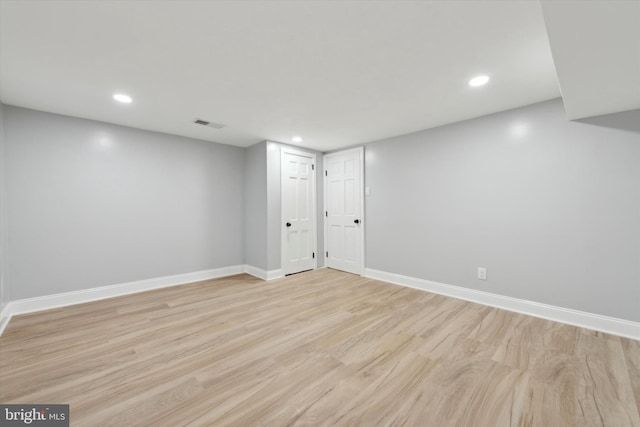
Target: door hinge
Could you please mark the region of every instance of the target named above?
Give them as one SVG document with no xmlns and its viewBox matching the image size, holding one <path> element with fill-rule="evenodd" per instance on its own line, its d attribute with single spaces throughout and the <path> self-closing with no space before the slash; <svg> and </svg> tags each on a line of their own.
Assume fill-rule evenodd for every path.
<svg viewBox="0 0 640 427">
<path fill-rule="evenodd" d="M 326 170 L 325 171 L 325 176 L 328 176 L 328 174 Z"/>
<path fill-rule="evenodd" d="M 326 253 L 326 257 L 328 258 L 328 250 Z"/>
<path fill-rule="evenodd" d="M 312 170 L 315 170 L 315 166 L 316 165 L 312 164 Z"/>
<path fill-rule="evenodd" d="M 325 217 L 328 217 L 328 211 L 325 211 Z"/>
<path fill-rule="evenodd" d="M 315 259 L 315 252 L 312 253 L 312 258 Z"/>
</svg>

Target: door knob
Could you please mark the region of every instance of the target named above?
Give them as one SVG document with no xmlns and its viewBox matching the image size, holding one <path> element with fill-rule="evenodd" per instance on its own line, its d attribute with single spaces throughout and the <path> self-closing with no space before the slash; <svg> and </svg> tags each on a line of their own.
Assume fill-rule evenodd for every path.
<svg viewBox="0 0 640 427">
<path fill-rule="evenodd" d="M 292 224 L 289 222 L 287 222 L 286 225 L 286 227 L 291 227 Z"/>
<path fill-rule="evenodd" d="M 359 224 L 360 222 L 360 220 L 359 219 L 355 219 L 354 222 L 355 224 Z"/>
</svg>

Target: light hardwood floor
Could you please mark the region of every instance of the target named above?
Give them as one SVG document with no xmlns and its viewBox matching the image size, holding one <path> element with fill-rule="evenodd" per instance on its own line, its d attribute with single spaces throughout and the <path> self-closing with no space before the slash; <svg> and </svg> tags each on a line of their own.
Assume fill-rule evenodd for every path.
<svg viewBox="0 0 640 427">
<path fill-rule="evenodd" d="M 268 426 L 302 425 L 353 426 L 401 425 L 416 426 L 640 426 L 640 342 L 617 337 L 325 269 L 267 282 L 243 275 L 158 290 L 13 318 L 0 341 L 0 403 L 70 403 L 72 425 L 155 426 L 207 425 Z"/>
</svg>

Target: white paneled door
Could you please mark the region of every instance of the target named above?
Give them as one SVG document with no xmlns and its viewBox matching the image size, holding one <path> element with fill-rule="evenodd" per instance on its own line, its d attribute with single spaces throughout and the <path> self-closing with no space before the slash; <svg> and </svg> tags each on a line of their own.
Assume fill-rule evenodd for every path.
<svg viewBox="0 0 640 427">
<path fill-rule="evenodd" d="M 315 255 L 316 249 L 315 202 L 316 198 L 315 183 L 315 154 L 308 153 L 288 148 L 282 148 L 281 157 L 282 242 L 282 266 L 284 274 L 291 274 L 316 268 L 316 260 Z"/>
<path fill-rule="evenodd" d="M 363 251 L 364 226 L 363 221 L 364 202 L 363 181 L 363 147 L 330 154 L 324 156 L 325 174 L 325 227 L 326 263 L 328 267 L 362 275 L 364 262 Z"/>
</svg>

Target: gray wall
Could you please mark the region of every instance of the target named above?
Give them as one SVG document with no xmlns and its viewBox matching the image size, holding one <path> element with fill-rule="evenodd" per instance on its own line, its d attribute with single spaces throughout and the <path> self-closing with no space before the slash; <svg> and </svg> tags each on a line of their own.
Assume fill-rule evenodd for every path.
<svg viewBox="0 0 640 427">
<path fill-rule="evenodd" d="M 273 142 L 266 142 L 267 168 L 267 230 L 267 258 L 269 270 L 280 269 L 282 265 L 281 258 L 281 158 L 281 144 Z"/>
<path fill-rule="evenodd" d="M 634 131 L 631 122 L 640 123 L 640 111 L 624 113 L 617 120 L 610 117 L 604 125 L 567 121 L 559 99 L 467 121 L 372 143 L 366 145 L 366 185 L 370 186 L 371 194 L 366 200 L 366 267 L 504 295 L 636 321 L 640 321 L 640 133 Z M 488 268 L 488 281 L 475 279 L 478 265 Z"/>
<path fill-rule="evenodd" d="M 245 205 L 245 222 L 244 226 L 245 234 L 245 263 L 251 266 L 266 270 L 268 271 L 267 258 L 267 164 L 266 141 L 249 147 L 245 151 L 245 191 L 244 195 Z"/>
<path fill-rule="evenodd" d="M 4 105 L 0 102 L 0 313 L 9 300 L 8 289 L 8 236 L 7 221 L 6 198 L 5 173 L 6 173 L 5 150 L 4 113 Z"/>
<path fill-rule="evenodd" d="M 12 300 L 214 268 L 243 264 L 243 231 L 244 149 L 76 118 L 5 106 L 5 126 L 9 236 L 11 247 L 10 296 Z"/>
<path fill-rule="evenodd" d="M 366 199 L 366 267 L 640 322 L 640 132 L 640 110 L 587 121 L 567 122 L 560 100 L 556 100 L 365 145 L 365 179 L 372 192 Z M 245 149 L 47 113 L 0 105 L 0 163 L 7 190 L 2 196 L 0 235 L 2 242 L 0 302 L 155 277 L 246 263 L 267 270 L 280 269 L 280 143 L 267 142 Z M 317 152 L 319 266 L 324 265 L 322 158 Z M 488 281 L 476 280 L 477 266 L 488 267 Z M 7 278 L 7 242 L 11 243 L 11 272 Z"/>
<path fill-rule="evenodd" d="M 318 267 L 324 266 L 324 246 L 323 181 L 322 177 L 323 165 L 322 153 L 316 151 L 269 141 L 267 144 L 267 166 L 268 222 L 267 226 L 268 250 L 268 270 L 281 269 L 281 229 L 282 225 L 281 214 L 281 148 L 288 146 L 303 151 L 316 154 L 316 184 L 317 200 L 316 204 L 317 210 L 317 241 L 318 253 L 316 254 Z"/>
</svg>

